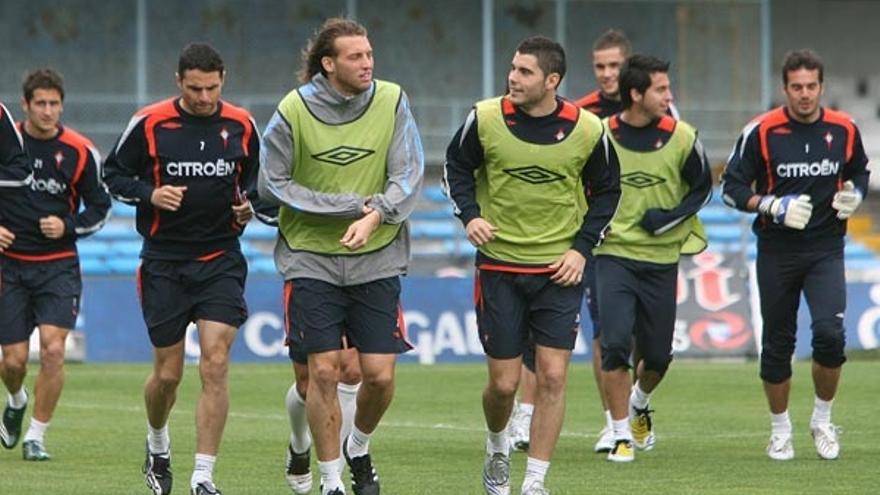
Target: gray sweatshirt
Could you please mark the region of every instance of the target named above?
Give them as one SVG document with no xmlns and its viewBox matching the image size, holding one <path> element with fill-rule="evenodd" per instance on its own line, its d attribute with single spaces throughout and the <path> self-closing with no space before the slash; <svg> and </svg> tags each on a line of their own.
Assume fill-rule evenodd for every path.
<svg viewBox="0 0 880 495">
<path fill-rule="evenodd" d="M 274 252 L 276 267 L 285 279 L 300 278 L 317 279 L 341 286 L 357 285 L 406 273 L 410 255 L 409 229 L 407 219 L 415 207 L 422 185 L 424 173 L 424 156 L 420 138 L 406 94 L 402 93 L 396 111 L 395 126 L 387 157 L 387 177 L 384 192 L 368 197 L 353 193 L 325 193 L 306 188 L 292 179 L 292 166 L 296 168 L 292 126 L 276 110 L 263 135 L 258 182 L 258 191 L 261 198 L 281 206 L 316 214 L 347 218 L 353 222 L 362 216 L 362 209 L 367 203 L 379 213 L 382 222 L 402 225 L 398 235 L 388 246 L 368 254 L 326 255 L 291 249 L 279 233 Z M 371 102 L 376 83 L 368 90 L 350 97 L 340 94 L 323 75 L 319 74 L 299 90 L 309 111 L 320 120 L 329 124 L 343 124 L 354 120 L 360 116 Z"/>
</svg>

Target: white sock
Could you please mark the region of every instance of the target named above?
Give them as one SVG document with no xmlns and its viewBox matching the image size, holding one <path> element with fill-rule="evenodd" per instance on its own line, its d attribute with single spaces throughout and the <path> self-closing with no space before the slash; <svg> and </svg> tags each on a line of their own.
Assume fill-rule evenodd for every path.
<svg viewBox="0 0 880 495">
<path fill-rule="evenodd" d="M 810 423 L 811 427 L 814 427 L 820 424 L 826 424 L 831 423 L 831 412 L 833 403 L 833 399 L 829 401 L 825 401 L 816 396 L 814 403 L 814 407 Z"/>
<path fill-rule="evenodd" d="M 340 406 L 341 413 L 340 446 L 347 436 L 349 436 L 352 432 L 357 403 L 357 395 L 360 387 L 360 383 L 351 385 L 339 382 L 337 386 L 337 395 Z"/>
<path fill-rule="evenodd" d="M 356 425 L 352 425 L 352 429 L 347 446 L 347 453 L 349 458 L 360 457 L 368 453 L 370 434 L 363 433 Z"/>
<path fill-rule="evenodd" d="M 167 453 L 170 449 L 170 437 L 167 424 L 158 429 L 153 428 L 148 422 L 148 432 L 147 439 L 150 452 L 156 454 Z"/>
<path fill-rule="evenodd" d="M 640 387 L 638 382 L 633 386 L 631 394 L 629 399 L 631 408 L 644 409 L 648 406 L 651 394 L 643 391 Z"/>
<path fill-rule="evenodd" d="M 29 427 L 24 438 L 24 441 L 31 441 L 35 440 L 43 443 L 44 435 L 49 425 L 49 422 L 44 423 L 37 420 L 32 416 Z"/>
<path fill-rule="evenodd" d="M 522 486 L 524 490 L 536 481 L 543 483 L 550 465 L 550 461 L 543 461 L 532 457 L 528 457 L 524 481 Z"/>
<path fill-rule="evenodd" d="M 612 429 L 614 433 L 614 440 L 633 440 L 632 434 L 628 416 L 620 420 L 612 420 Z"/>
<path fill-rule="evenodd" d="M 497 453 L 509 454 L 509 441 L 506 427 L 505 429 L 497 433 L 489 431 L 487 441 L 487 451 L 490 455 Z"/>
<path fill-rule="evenodd" d="M 534 404 L 519 402 L 519 410 L 521 415 L 530 419 L 533 414 L 534 410 Z"/>
<path fill-rule="evenodd" d="M 605 409 L 605 413 L 606 423 L 606 428 L 610 429 L 608 430 L 613 430 L 613 418 L 612 418 L 610 410 Z"/>
<path fill-rule="evenodd" d="M 789 414 L 787 410 L 782 413 L 776 414 L 771 413 L 771 431 L 773 435 L 785 435 L 790 436 L 792 433 L 792 426 Z"/>
<path fill-rule="evenodd" d="M 323 488 L 323 492 L 327 493 L 336 489 L 341 489 L 344 493 L 344 486 L 341 479 L 341 474 L 342 457 L 329 461 L 318 461 L 318 467 L 321 478 L 321 484 Z"/>
<path fill-rule="evenodd" d="M 27 405 L 28 399 L 28 395 L 23 385 L 19 390 L 19 391 L 13 394 L 8 394 L 7 402 L 10 407 L 14 409 L 21 409 Z"/>
<path fill-rule="evenodd" d="M 312 442 L 305 405 L 305 401 L 296 388 L 296 382 L 290 386 L 286 398 L 286 408 L 288 415 L 291 430 L 290 439 L 290 444 L 295 453 L 303 453 L 309 450 Z"/>
<path fill-rule="evenodd" d="M 196 453 L 195 458 L 194 470 L 191 479 L 191 487 L 195 488 L 198 483 L 209 481 L 212 481 L 214 466 L 216 462 L 216 456 Z"/>
</svg>

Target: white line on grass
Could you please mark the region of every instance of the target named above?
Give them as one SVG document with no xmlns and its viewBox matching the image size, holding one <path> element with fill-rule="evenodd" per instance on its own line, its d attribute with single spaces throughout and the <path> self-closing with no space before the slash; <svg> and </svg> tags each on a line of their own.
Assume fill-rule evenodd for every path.
<svg viewBox="0 0 880 495">
<path fill-rule="evenodd" d="M 486 431 L 485 427 L 452 425 L 441 423 L 434 424 L 403 421 L 381 421 L 380 426 L 386 428 L 456 431 L 470 433 L 482 433 Z M 143 407 L 137 406 L 107 406 L 92 404 L 72 402 L 62 402 L 62 406 L 78 409 L 120 412 L 131 412 L 144 413 Z M 283 422 L 287 423 L 287 416 L 281 414 L 247 413 L 230 411 L 228 416 L 232 418 L 252 420 L 267 420 Z M 720 439 L 767 436 L 768 432 L 763 431 L 744 431 L 710 434 L 700 433 L 700 437 Z M 683 430 L 679 432 L 667 430 L 663 430 L 659 435 L 665 438 L 684 438 L 693 436 L 692 430 Z M 593 439 L 599 435 L 594 434 L 563 430 L 560 437 Z M 184 409 L 175 409 L 172 414 L 179 415 L 192 415 L 195 411 Z M 861 435 L 875 433 L 873 430 L 869 431 L 862 430 L 856 431 L 847 428 L 847 434 L 857 434 Z"/>
</svg>

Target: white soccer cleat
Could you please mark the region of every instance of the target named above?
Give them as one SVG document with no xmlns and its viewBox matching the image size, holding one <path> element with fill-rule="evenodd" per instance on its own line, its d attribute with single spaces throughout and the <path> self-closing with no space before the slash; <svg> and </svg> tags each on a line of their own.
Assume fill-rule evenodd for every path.
<svg viewBox="0 0 880 495">
<path fill-rule="evenodd" d="M 790 460 L 794 458 L 794 451 L 790 434 L 784 435 L 772 434 L 767 449 L 768 456 L 772 459 L 782 461 Z"/>
<path fill-rule="evenodd" d="M 529 447 L 529 440 L 531 419 L 531 415 L 523 413 L 516 404 L 512 413 L 507 427 L 510 451 L 520 451 L 527 452 Z"/>
<path fill-rule="evenodd" d="M 594 446 L 594 452 L 599 453 L 607 453 L 614 449 L 615 443 L 613 430 L 606 425 L 599 433 L 599 437 Z"/>
<path fill-rule="evenodd" d="M 840 429 L 836 426 L 830 423 L 826 423 L 816 425 L 811 427 L 811 433 L 813 437 L 817 453 L 820 458 L 827 460 L 833 460 L 838 458 L 840 450 L 839 438 Z"/>
<path fill-rule="evenodd" d="M 615 440 L 615 444 L 612 450 L 608 453 L 607 460 L 612 462 L 621 463 L 628 463 L 634 461 L 635 455 L 635 447 L 632 441 L 628 439 Z"/>
<path fill-rule="evenodd" d="M 527 485 L 522 488 L 521 495 L 550 495 L 550 491 L 545 488 L 543 482 L 536 480 Z"/>
<path fill-rule="evenodd" d="M 487 453 L 484 465 L 483 476 L 482 475 L 484 488 L 487 495 L 510 495 L 510 457 L 502 453 L 495 453 L 491 455 Z"/>
</svg>

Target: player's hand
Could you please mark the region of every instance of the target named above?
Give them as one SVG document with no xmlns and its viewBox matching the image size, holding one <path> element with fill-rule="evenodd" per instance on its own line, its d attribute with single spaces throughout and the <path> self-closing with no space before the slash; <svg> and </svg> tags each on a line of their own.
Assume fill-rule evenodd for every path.
<svg viewBox="0 0 880 495">
<path fill-rule="evenodd" d="M 154 189 L 151 195 L 151 204 L 162 210 L 172 211 L 176 211 L 180 208 L 184 194 L 187 188 L 186 186 L 181 186 L 165 185 L 158 188 Z"/>
<path fill-rule="evenodd" d="M 586 258 L 579 252 L 573 249 L 569 249 L 555 262 L 548 267 L 556 271 L 549 279 L 559 285 L 567 287 L 577 285 L 582 282 L 586 262 Z"/>
<path fill-rule="evenodd" d="M 834 195 L 831 207 L 838 211 L 837 218 L 841 220 L 846 220 L 852 215 L 859 206 L 863 199 L 860 191 L 856 189 L 852 181 L 847 181 L 843 184 L 843 188 Z"/>
<path fill-rule="evenodd" d="M 252 219 L 254 215 L 254 211 L 252 206 L 249 201 L 245 200 L 243 203 L 237 204 L 232 205 L 232 208 L 235 222 L 241 225 L 245 225 Z"/>
<path fill-rule="evenodd" d="M 65 225 L 63 220 L 55 215 L 40 218 L 40 228 L 41 232 L 46 238 L 53 239 L 60 239 L 65 234 Z"/>
<path fill-rule="evenodd" d="M 775 223 L 784 225 L 790 228 L 799 230 L 803 230 L 809 222 L 812 214 L 812 208 L 809 195 L 789 195 L 778 197 L 768 195 L 761 198 L 757 208 L 760 213 L 770 216 Z"/>
<path fill-rule="evenodd" d="M 378 212 L 371 208 L 365 207 L 364 211 L 369 211 L 363 217 L 353 222 L 348 228 L 340 241 L 343 246 L 352 251 L 359 249 L 365 246 L 370 236 L 376 229 L 379 226 L 381 218 Z"/>
<path fill-rule="evenodd" d="M 481 217 L 478 217 L 471 220 L 466 226 L 467 237 L 470 243 L 475 246 L 480 246 L 494 239 L 497 228 Z"/>
<path fill-rule="evenodd" d="M 4 251 L 9 247 L 10 247 L 15 239 L 15 235 L 9 230 L 2 226 L 0 226 L 0 252 Z"/>
</svg>

